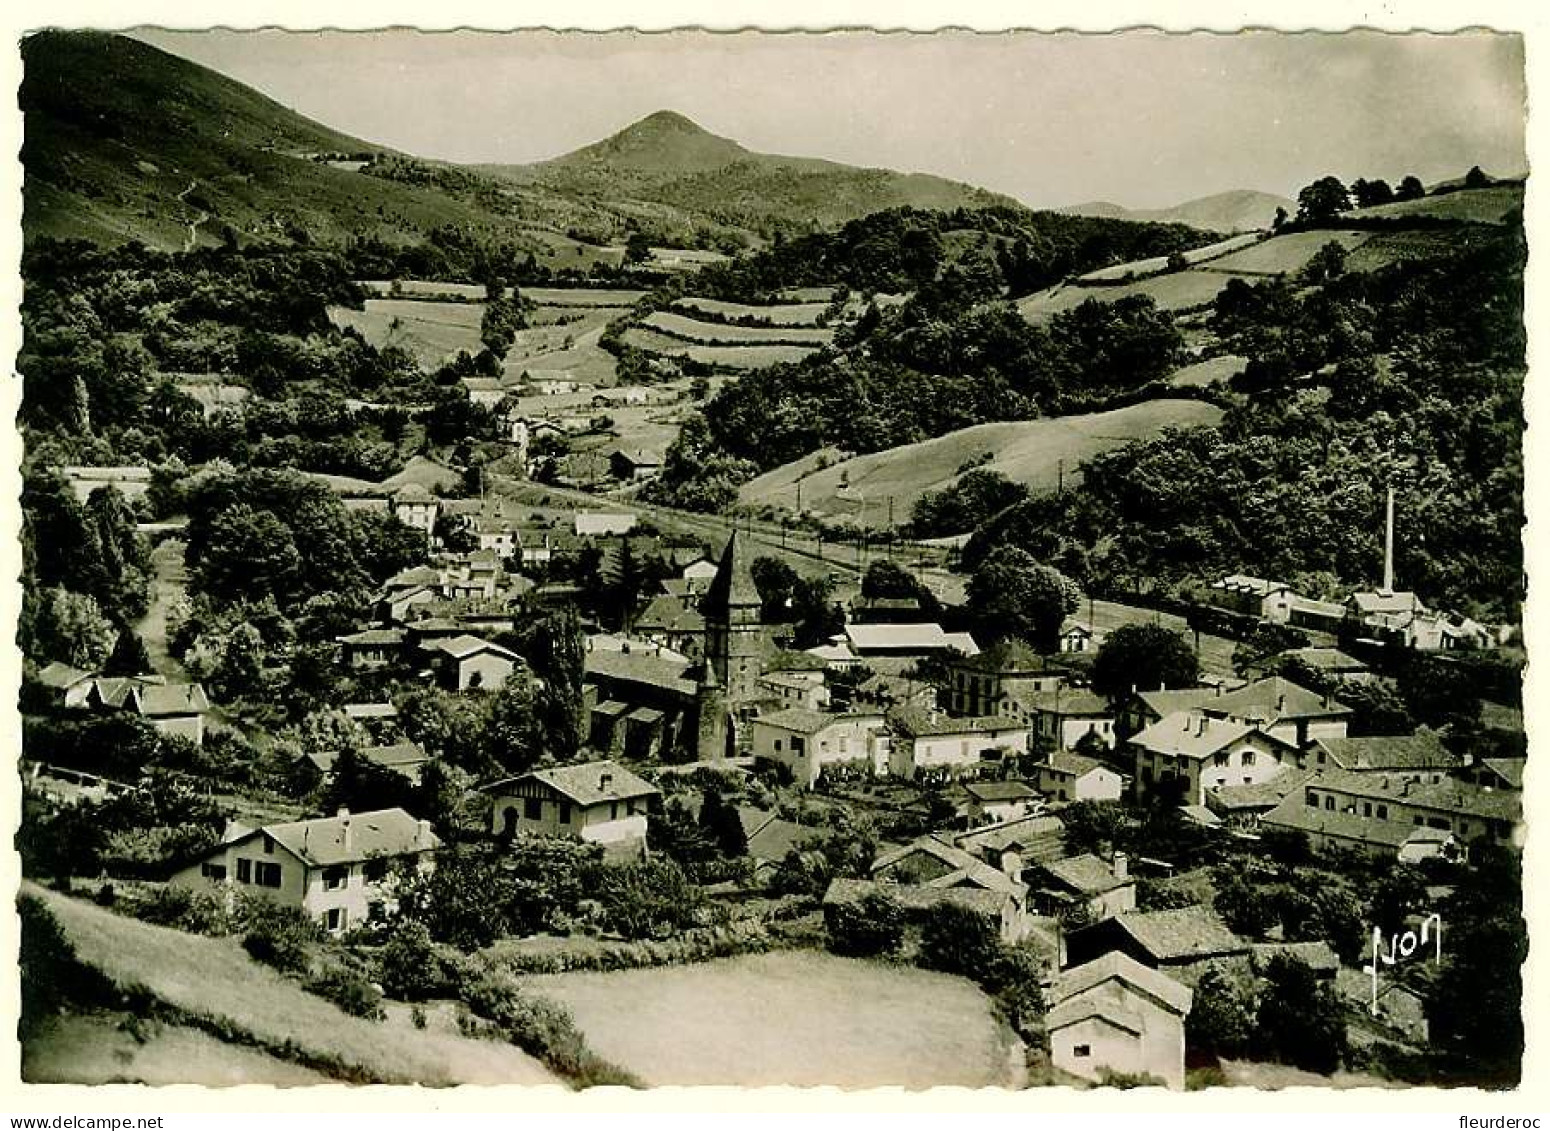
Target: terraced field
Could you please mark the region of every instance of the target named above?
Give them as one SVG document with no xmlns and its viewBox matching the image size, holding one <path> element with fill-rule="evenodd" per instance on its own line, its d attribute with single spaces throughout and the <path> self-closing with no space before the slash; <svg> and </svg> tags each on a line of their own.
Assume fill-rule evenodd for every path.
<svg viewBox="0 0 1550 1131">
<path fill-rule="evenodd" d="M 752 327 L 702 321 L 672 311 L 655 311 L 642 320 L 642 325 L 667 336 L 707 345 L 805 345 L 820 346 L 829 344 L 833 338 L 833 331 L 826 328 L 791 326 Z"/>
<path fill-rule="evenodd" d="M 1524 195 L 1523 187 L 1504 185 L 1479 189 L 1464 190 L 1407 201 L 1393 202 L 1354 211 L 1353 216 L 1391 219 L 1423 216 L 1446 220 L 1498 224 L 1505 223 L 1514 212 L 1522 208 Z"/>
<path fill-rule="evenodd" d="M 827 309 L 828 303 L 819 301 L 773 305 L 751 305 L 692 296 L 679 299 L 675 304 L 676 308 L 689 312 L 691 316 L 696 312 L 707 313 L 729 319 L 748 317 L 774 326 L 807 327 L 816 326 L 818 317 Z"/>
<path fill-rule="evenodd" d="M 1373 238 L 1371 232 L 1353 231 L 1320 230 L 1283 235 L 1215 260 L 1198 270 L 1231 274 L 1268 276 L 1291 273 L 1302 269 L 1327 243 L 1336 242 L 1349 253 Z"/>
<path fill-rule="evenodd" d="M 1169 257 L 1155 257 L 1149 259 L 1116 265 L 1091 272 L 1078 277 L 1079 282 L 1107 282 L 1123 280 L 1129 277 L 1139 278 L 1160 273 L 1168 269 Z M 1251 246 L 1261 239 L 1260 233 L 1245 233 L 1181 253 L 1186 263 L 1196 265 L 1214 260 L 1239 249 Z"/>
<path fill-rule="evenodd" d="M 719 365 L 737 369 L 758 369 L 772 365 L 799 361 L 811 354 L 817 347 L 751 344 L 735 346 L 720 346 L 691 344 L 644 327 L 632 327 L 624 335 L 624 342 L 646 351 L 668 357 L 686 357 L 705 364 Z"/>
</svg>

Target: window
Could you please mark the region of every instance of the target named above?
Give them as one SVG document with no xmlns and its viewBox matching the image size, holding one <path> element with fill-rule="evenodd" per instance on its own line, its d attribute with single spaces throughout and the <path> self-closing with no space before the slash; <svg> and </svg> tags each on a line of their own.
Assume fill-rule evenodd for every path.
<svg viewBox="0 0 1550 1131">
<path fill-rule="evenodd" d="M 610 802 L 610 820 L 618 820 L 618 801 Z"/>
<path fill-rule="evenodd" d="M 347 885 L 350 870 L 348 866 L 334 866 L 323 870 L 322 877 L 324 890 L 339 890 Z"/>
<path fill-rule="evenodd" d="M 215 881 L 224 881 L 226 878 L 227 870 L 224 864 L 215 864 L 206 862 L 201 865 L 201 875 L 205 878 Z"/>
<path fill-rule="evenodd" d="M 561 801 L 559 804 L 559 823 L 568 825 L 571 821 L 571 805 L 569 801 Z"/>
<path fill-rule="evenodd" d="M 363 879 L 368 883 L 379 883 L 386 878 L 388 869 L 388 862 L 385 858 L 378 856 L 367 860 L 363 866 Z"/>
<path fill-rule="evenodd" d="M 256 883 L 260 886 L 278 889 L 281 885 L 281 867 L 278 863 L 266 862 L 259 862 L 256 867 Z"/>
<path fill-rule="evenodd" d="M 541 820 L 543 804 L 541 798 L 524 798 L 524 817 L 529 820 Z"/>
<path fill-rule="evenodd" d="M 1214 765 L 1219 767 L 1228 765 L 1229 755 L 1224 751 L 1216 754 L 1214 758 Z"/>
<path fill-rule="evenodd" d="M 1387 806 L 1381 804 L 1377 806 L 1377 812 L 1376 814 L 1379 819 L 1387 819 L 1388 815 Z"/>
<path fill-rule="evenodd" d="M 325 913 L 324 920 L 326 929 L 330 931 L 342 931 L 347 925 L 348 921 L 347 908 L 332 908 Z"/>
<path fill-rule="evenodd" d="M 1372 815 L 1372 805 L 1368 802 L 1363 802 L 1363 817 L 1369 817 Z"/>
<path fill-rule="evenodd" d="M 1243 750 L 1241 753 L 1241 764 L 1246 767 L 1254 765 L 1256 756 L 1254 751 L 1250 750 Z"/>
<path fill-rule="evenodd" d="M 778 738 L 774 740 L 773 747 L 774 751 L 778 753 L 782 751 L 782 740 Z"/>
<path fill-rule="evenodd" d="M 239 882 L 246 884 L 252 882 L 252 862 L 248 859 L 244 858 L 237 861 L 237 878 Z"/>
<path fill-rule="evenodd" d="M 803 755 L 805 748 L 804 741 L 801 737 L 793 736 L 791 739 L 791 752 L 795 755 Z"/>
<path fill-rule="evenodd" d="M 1319 804 L 1318 794 L 1311 790 L 1305 792 L 1305 802 L 1307 806 L 1317 808 Z"/>
<path fill-rule="evenodd" d="M 274 851 L 275 843 L 272 837 L 265 833 L 263 840 L 263 850 L 266 855 L 272 855 Z"/>
<path fill-rule="evenodd" d="M 1088 1058 L 1091 1054 L 1090 1045 L 1086 1044 L 1074 1045 L 1072 1051 L 1073 1057 L 1080 1058 Z"/>
<path fill-rule="evenodd" d="M 1336 808 L 1335 799 L 1333 796 L 1326 796 L 1324 799 L 1324 806 L 1327 811 L 1332 811 Z"/>
</svg>

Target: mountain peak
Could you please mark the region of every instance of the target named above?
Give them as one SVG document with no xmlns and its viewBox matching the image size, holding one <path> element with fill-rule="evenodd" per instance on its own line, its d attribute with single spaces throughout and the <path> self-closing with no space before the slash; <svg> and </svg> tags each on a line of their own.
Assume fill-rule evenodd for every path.
<svg viewBox="0 0 1550 1131">
<path fill-rule="evenodd" d="M 681 113 L 664 109 L 654 112 L 601 141 L 555 159 L 550 165 L 600 165 L 649 172 L 699 172 L 721 168 L 749 156 L 748 151 L 735 142 L 711 133 Z"/>
</svg>

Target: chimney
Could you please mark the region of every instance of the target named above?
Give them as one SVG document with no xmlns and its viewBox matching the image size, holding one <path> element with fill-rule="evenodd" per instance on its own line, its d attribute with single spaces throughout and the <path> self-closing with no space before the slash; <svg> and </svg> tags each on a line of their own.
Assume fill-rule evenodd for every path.
<svg viewBox="0 0 1550 1131">
<path fill-rule="evenodd" d="M 1114 854 L 1112 870 L 1115 879 L 1123 881 L 1128 879 L 1128 857 L 1126 853 L 1120 852 Z"/>
<path fill-rule="evenodd" d="M 432 835 L 431 823 L 428 820 L 422 819 L 418 821 L 417 838 L 420 843 L 428 842 Z"/>
<path fill-rule="evenodd" d="M 1391 485 L 1387 490 L 1384 553 L 1384 571 L 1382 592 L 1386 595 L 1392 593 L 1394 588 L 1394 571 L 1393 566 L 1394 544 L 1394 493 Z"/>
<path fill-rule="evenodd" d="M 339 806 L 336 811 L 336 818 L 348 818 L 350 815 L 350 809 L 346 806 Z"/>
<path fill-rule="evenodd" d="M 341 831 L 341 848 L 346 853 L 352 852 L 353 842 L 351 823 L 346 815 L 346 819 L 342 822 Z"/>
</svg>

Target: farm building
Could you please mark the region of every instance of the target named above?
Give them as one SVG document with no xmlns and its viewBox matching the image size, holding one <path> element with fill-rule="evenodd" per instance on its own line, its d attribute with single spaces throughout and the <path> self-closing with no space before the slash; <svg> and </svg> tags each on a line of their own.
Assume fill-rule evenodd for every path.
<svg viewBox="0 0 1550 1131">
<path fill-rule="evenodd" d="M 1136 907 L 1136 884 L 1128 870 L 1128 859 L 1124 853 L 1115 853 L 1112 864 L 1090 853 L 1046 862 L 1039 866 L 1032 883 L 1038 885 L 1034 895 L 1043 914 L 1061 916 L 1079 907 L 1091 922 L 1133 911 Z"/>
<path fill-rule="evenodd" d="M 1120 951 L 1143 965 L 1163 972 L 1191 986 L 1211 963 L 1220 961 L 1246 970 L 1251 946 L 1229 930 L 1212 909 L 1199 904 L 1175 909 L 1121 914 L 1069 933 L 1066 940 L 1068 962 L 1082 964 Z"/>
<path fill-rule="evenodd" d="M 660 473 L 663 460 L 662 454 L 656 450 L 636 447 L 615 449 L 609 456 L 610 471 L 614 478 L 621 480 L 638 480 L 654 477 Z"/>
<path fill-rule="evenodd" d="M 1028 815 L 1042 805 L 1042 797 L 1025 782 L 1014 780 L 969 782 L 963 787 L 967 797 L 966 815 L 971 825 L 999 823 Z"/>
<path fill-rule="evenodd" d="M 1089 1080 L 1099 1080 L 1104 1071 L 1155 1077 L 1174 1090 L 1185 1087 L 1185 1046 L 1184 1023 L 1193 1003 L 1192 989 L 1120 952 L 1113 952 L 1062 972 L 1049 992 L 1046 1025 L 1049 1035 L 1051 1061 L 1056 1067 Z"/>
</svg>

